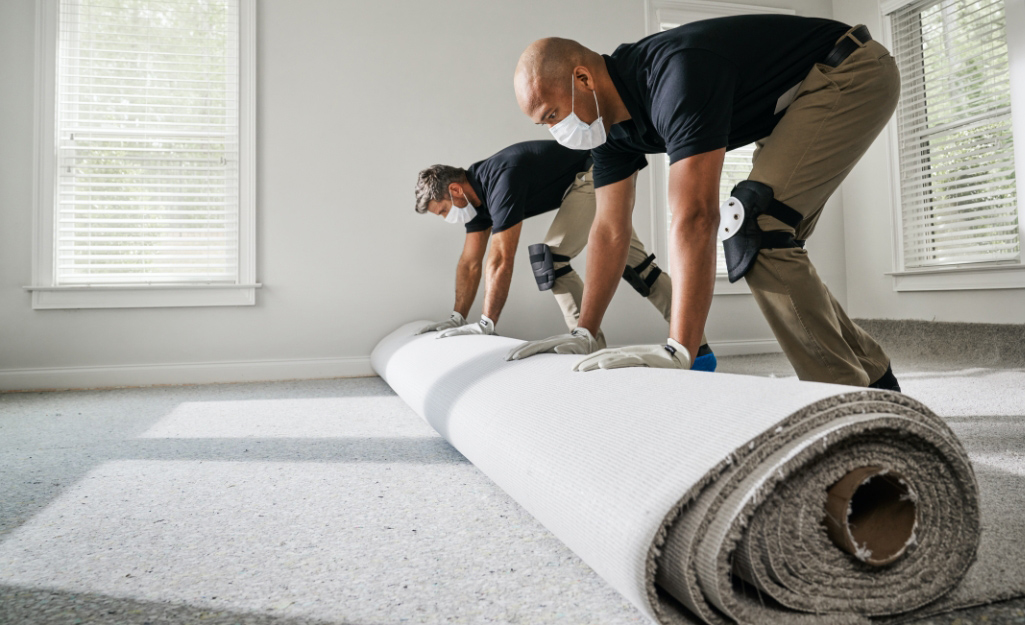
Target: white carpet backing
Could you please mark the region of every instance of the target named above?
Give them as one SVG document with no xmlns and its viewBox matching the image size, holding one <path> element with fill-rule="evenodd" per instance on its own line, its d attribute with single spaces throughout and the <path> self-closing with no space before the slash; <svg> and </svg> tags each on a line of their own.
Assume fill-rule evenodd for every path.
<svg viewBox="0 0 1025 625">
<path fill-rule="evenodd" d="M 926 407 L 904 395 L 824 384 L 723 374 L 643 369 L 573 373 L 570 368 L 577 356 L 544 355 L 509 363 L 503 357 L 519 341 L 501 337 L 456 337 L 437 341 L 434 333 L 413 337 L 419 322 L 401 327 L 378 344 L 372 356 L 373 367 L 409 405 L 456 448 L 645 614 L 661 623 L 858 623 L 874 617 L 897 621 L 913 618 L 956 587 L 975 558 L 980 532 L 978 486 L 964 450 L 949 428 Z M 872 567 L 833 546 L 823 524 L 826 489 L 850 471 L 861 466 L 879 466 L 902 474 L 913 492 L 919 512 L 913 542 L 904 556 L 886 567 Z M 980 600 L 967 596 L 961 605 Z"/>
</svg>

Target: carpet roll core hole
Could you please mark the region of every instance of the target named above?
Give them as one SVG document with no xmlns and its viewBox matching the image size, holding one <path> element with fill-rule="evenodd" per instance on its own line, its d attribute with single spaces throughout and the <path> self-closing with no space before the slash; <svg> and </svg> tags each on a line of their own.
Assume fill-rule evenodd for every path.
<svg viewBox="0 0 1025 625">
<path fill-rule="evenodd" d="M 829 489 L 826 506 L 825 524 L 830 537 L 839 548 L 868 564 L 876 566 L 891 564 L 905 554 L 909 546 L 914 543 L 917 520 L 916 494 L 902 476 L 884 467 L 859 467 L 848 473 Z"/>
</svg>

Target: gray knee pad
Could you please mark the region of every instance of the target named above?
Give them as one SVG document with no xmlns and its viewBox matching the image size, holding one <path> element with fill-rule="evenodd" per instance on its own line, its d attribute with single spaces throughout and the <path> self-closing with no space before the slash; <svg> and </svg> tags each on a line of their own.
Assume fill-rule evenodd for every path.
<svg viewBox="0 0 1025 625">
<path fill-rule="evenodd" d="M 550 246 L 543 243 L 528 245 L 528 252 L 532 271 L 540 291 L 550 290 L 554 285 L 556 279 L 573 271 L 572 267 L 568 264 L 558 269 L 554 268 L 554 262 L 564 262 L 568 263 L 571 259 L 567 256 L 552 253 Z"/>
<path fill-rule="evenodd" d="M 659 267 L 654 266 L 646 278 L 641 278 L 641 273 L 650 265 L 654 262 L 655 255 L 651 254 L 634 268 L 628 265 L 625 269 L 622 277 L 639 293 L 644 297 L 650 296 L 652 287 L 662 271 Z"/>
<path fill-rule="evenodd" d="M 720 226 L 717 236 L 723 244 L 730 283 L 736 282 L 748 272 L 761 249 L 803 247 L 803 241 L 795 240 L 789 232 L 762 232 L 757 223 L 758 216 L 764 214 L 771 216 L 796 229 L 804 217 L 792 208 L 774 199 L 772 188 L 765 184 L 750 180 L 743 180 L 731 190 L 731 196 L 720 208 Z"/>
</svg>

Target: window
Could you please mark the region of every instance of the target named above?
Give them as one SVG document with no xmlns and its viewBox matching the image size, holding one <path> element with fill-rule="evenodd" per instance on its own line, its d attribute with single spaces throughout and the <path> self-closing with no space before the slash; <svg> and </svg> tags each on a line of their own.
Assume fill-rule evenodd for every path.
<svg viewBox="0 0 1025 625">
<path fill-rule="evenodd" d="M 1000 269 L 1022 269 L 1021 241 L 1022 237 L 1014 135 L 1016 111 L 1011 76 L 1012 59 L 1007 34 L 1010 30 L 1008 8 L 1018 0 L 921 0 L 887 8 L 893 52 L 902 76 L 902 94 L 897 113 L 896 165 L 899 170 L 897 264 L 895 278 L 912 279 L 896 283 L 898 290 L 945 288 L 991 288 L 1025 286 L 1021 278 Z M 945 286 L 937 274 L 963 274 Z M 933 274 L 915 287 L 915 275 Z M 994 276 L 980 280 L 977 275 L 984 269 Z"/>
<path fill-rule="evenodd" d="M 775 13 L 794 14 L 794 10 L 706 2 L 695 0 L 649 0 L 649 32 L 661 32 L 694 21 L 728 15 L 756 13 Z M 669 161 L 667 155 L 657 155 L 653 157 L 654 219 L 654 250 L 657 256 L 665 259 L 664 265 L 669 267 L 672 250 L 668 243 L 668 235 L 672 217 L 668 201 Z M 720 202 L 727 200 L 733 187 L 751 173 L 754 148 L 752 144 L 726 153 L 720 185 Z M 722 244 L 717 242 L 716 280 L 715 293 L 720 294 L 750 293 L 745 281 L 729 284 Z"/>
<path fill-rule="evenodd" d="M 252 0 L 46 0 L 40 11 L 46 45 L 40 55 L 47 75 L 42 86 L 41 118 L 39 224 L 35 283 L 33 297 L 35 308 L 212 305 L 254 304 L 252 153 L 253 141 Z"/>
</svg>

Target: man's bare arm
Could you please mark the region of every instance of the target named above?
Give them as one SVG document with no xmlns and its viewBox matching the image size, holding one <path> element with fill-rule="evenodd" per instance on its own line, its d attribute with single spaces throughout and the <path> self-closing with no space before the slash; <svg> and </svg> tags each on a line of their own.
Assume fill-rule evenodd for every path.
<svg viewBox="0 0 1025 625">
<path fill-rule="evenodd" d="M 670 337 L 682 344 L 692 356 L 697 354 L 713 295 L 715 280 L 716 250 L 716 234 L 719 222 L 719 186 L 725 148 L 681 159 L 671 165 L 669 179 L 669 202 L 673 217 L 669 240 L 672 251 L 671 270 L 673 297 Z"/>
<path fill-rule="evenodd" d="M 589 234 L 588 247 L 587 272 L 579 325 L 597 336 L 601 322 L 615 292 L 625 267 L 632 235 L 632 214 L 637 173 L 625 179 L 596 189 L 596 217 Z"/>
<path fill-rule="evenodd" d="M 522 222 L 497 234 L 492 238 L 491 249 L 488 254 L 485 298 L 482 313 L 497 324 L 498 320 L 507 298 L 513 272 L 514 259 L 522 227 Z"/>
<path fill-rule="evenodd" d="M 491 229 L 467 233 L 462 253 L 457 266 L 456 279 L 456 296 L 454 310 L 459 313 L 465 318 L 468 314 L 476 295 L 479 285 L 482 272 L 482 265 Z"/>
</svg>

